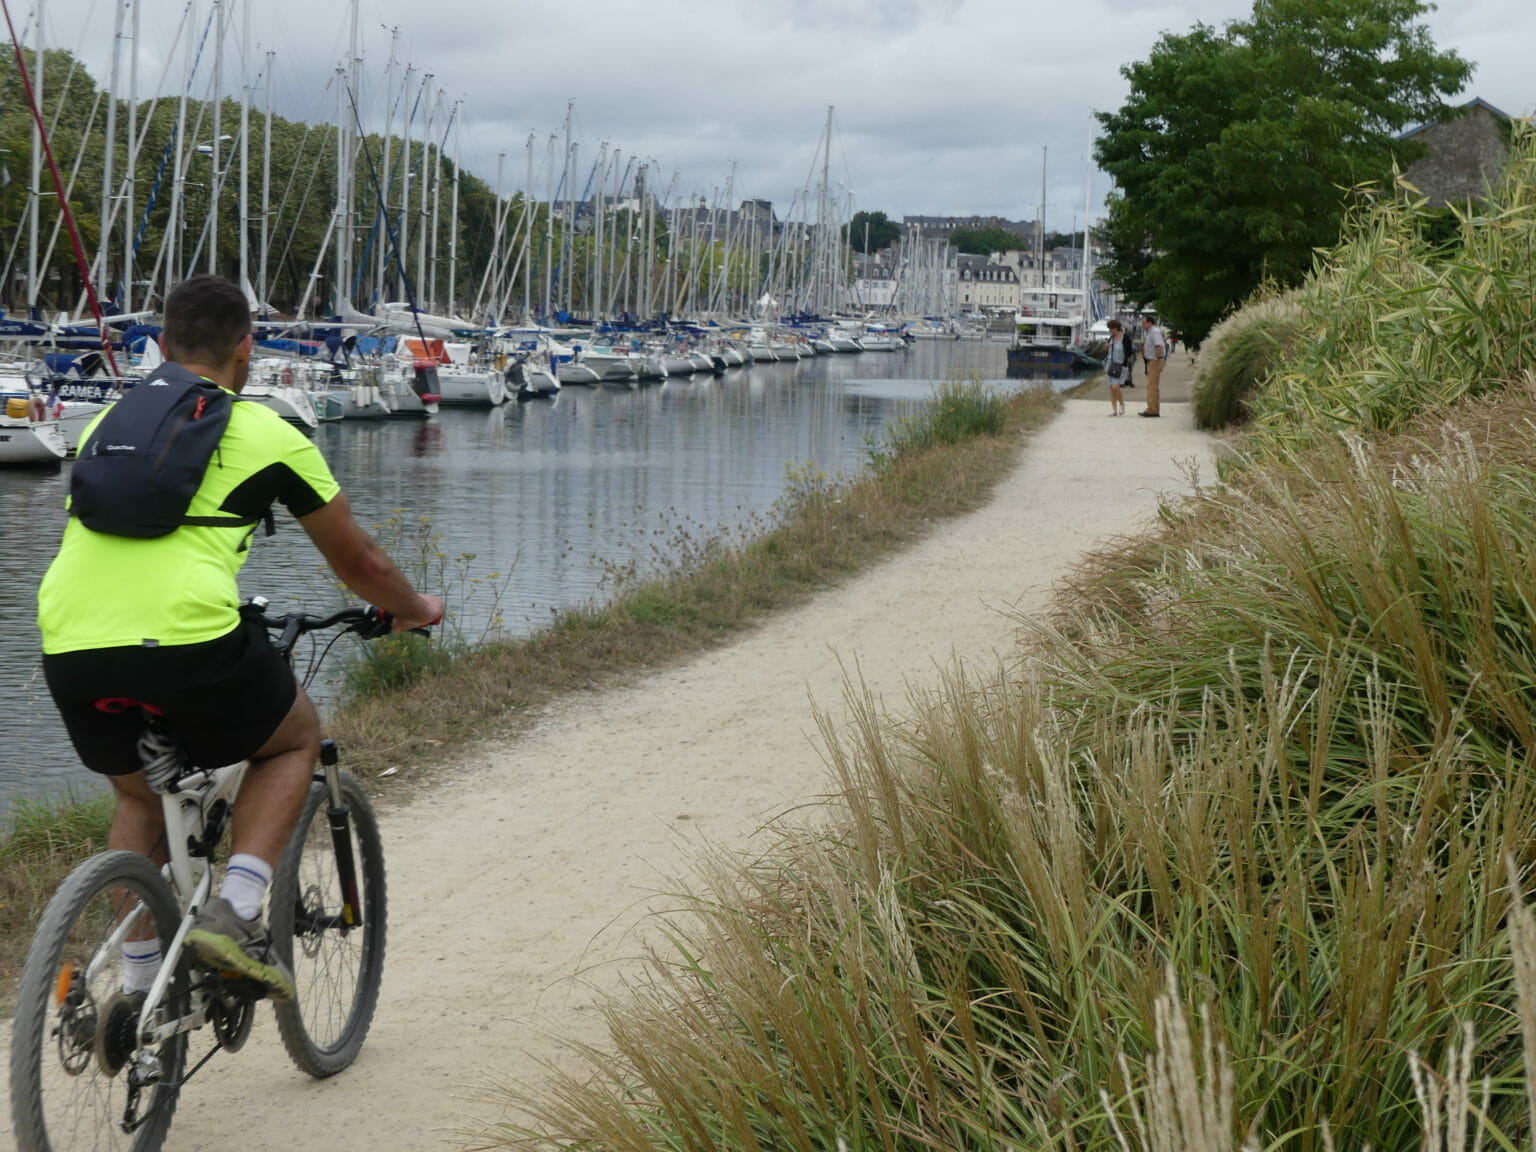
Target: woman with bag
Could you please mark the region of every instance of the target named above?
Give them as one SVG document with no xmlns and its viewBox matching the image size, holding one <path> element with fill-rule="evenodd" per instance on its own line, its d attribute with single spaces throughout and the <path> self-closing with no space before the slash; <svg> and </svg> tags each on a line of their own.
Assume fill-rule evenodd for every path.
<svg viewBox="0 0 1536 1152">
<path fill-rule="evenodd" d="M 1111 415 L 1116 416 L 1124 414 L 1122 380 L 1127 370 L 1127 361 L 1124 347 L 1121 338 L 1122 325 L 1118 319 L 1112 319 L 1107 323 L 1110 332 L 1106 367 L 1112 408 Z"/>
</svg>

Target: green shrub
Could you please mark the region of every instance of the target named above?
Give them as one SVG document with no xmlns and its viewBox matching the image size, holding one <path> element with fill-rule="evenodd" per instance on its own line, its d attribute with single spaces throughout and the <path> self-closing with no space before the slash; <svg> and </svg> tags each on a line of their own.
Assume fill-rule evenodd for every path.
<svg viewBox="0 0 1536 1152">
<path fill-rule="evenodd" d="M 976 380 L 943 382 L 936 390 L 933 397 L 915 413 L 893 423 L 886 434 L 883 445 L 869 449 L 870 463 L 878 470 L 888 467 L 890 462 L 903 455 L 924 451 L 941 444 L 954 444 L 969 438 L 1001 435 L 1006 425 L 1006 408 L 1008 397 Z"/>
<path fill-rule="evenodd" d="M 1191 390 L 1191 402 L 1197 427 L 1216 430 L 1247 422 L 1250 398 L 1266 383 L 1275 366 L 1300 332 L 1300 309 L 1294 292 L 1258 298 L 1216 325 L 1202 343 Z"/>
</svg>

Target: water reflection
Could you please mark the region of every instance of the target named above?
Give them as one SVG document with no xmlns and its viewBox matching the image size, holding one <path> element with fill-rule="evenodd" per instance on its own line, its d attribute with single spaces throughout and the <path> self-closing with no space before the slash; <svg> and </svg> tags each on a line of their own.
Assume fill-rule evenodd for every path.
<svg viewBox="0 0 1536 1152">
<path fill-rule="evenodd" d="M 428 422 L 348 422 L 320 427 L 315 436 L 362 521 L 386 537 L 404 532 L 430 554 L 401 557 L 409 568 L 448 566 L 476 583 L 453 589 L 460 626 L 473 636 L 498 612 L 511 632 L 525 632 L 544 625 L 555 611 L 604 596 L 606 572 L 649 558 L 679 524 L 696 534 L 737 527 L 768 511 L 784 490 L 789 465 L 807 465 L 829 474 L 858 472 L 883 427 L 928 397 L 936 381 L 962 376 L 1000 381 L 1005 367 L 1002 345 L 926 341 L 903 353 L 873 353 L 764 365 L 638 389 L 569 388 L 557 398 L 482 410 L 447 410 Z M 77 768 L 41 682 L 34 614 L 35 587 L 61 532 L 68 467 L 50 472 L 0 471 L 0 691 L 10 708 L 9 754 L 0 765 L 0 800 L 71 786 L 88 791 L 98 784 Z M 263 593 L 279 607 L 332 605 L 338 597 L 301 529 L 281 521 L 277 536 L 259 541 L 242 581 L 243 591 Z M 430 549 L 421 538 L 423 520 L 430 526 Z"/>
</svg>

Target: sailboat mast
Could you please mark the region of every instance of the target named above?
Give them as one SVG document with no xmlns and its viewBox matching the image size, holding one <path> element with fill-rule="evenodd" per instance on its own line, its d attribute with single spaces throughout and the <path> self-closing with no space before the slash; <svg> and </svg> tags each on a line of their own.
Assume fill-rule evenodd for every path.
<svg viewBox="0 0 1536 1152">
<path fill-rule="evenodd" d="M 376 224 L 378 231 L 388 232 L 388 182 L 393 171 L 392 156 L 395 110 L 403 103 L 405 88 L 403 80 L 397 95 L 395 80 L 398 69 L 398 45 L 400 30 L 398 25 L 391 28 L 391 48 L 385 71 L 386 114 L 382 147 L 382 160 L 378 177 L 382 185 Z M 376 245 L 373 282 L 370 289 L 375 302 L 381 300 L 386 290 L 385 281 L 390 244 L 382 242 Z"/>
<path fill-rule="evenodd" d="M 432 146 L 437 117 L 437 103 L 429 92 L 436 75 L 428 73 L 423 76 L 422 90 L 424 99 L 428 100 L 427 118 L 422 139 L 422 147 L 419 154 L 421 163 L 418 178 L 419 188 L 416 235 L 417 267 L 416 282 L 418 294 L 426 280 L 426 259 L 428 239 L 428 225 L 431 210 L 427 200 Z"/>
<path fill-rule="evenodd" d="M 128 113 L 126 163 L 123 185 L 124 224 L 121 305 L 123 311 L 131 311 L 133 306 L 135 241 L 134 233 L 136 161 L 138 145 L 137 126 L 137 109 L 138 45 L 142 4 L 132 4 L 132 47 L 129 59 L 129 76 L 126 103 Z"/>
<path fill-rule="evenodd" d="M 527 222 L 523 243 L 525 247 L 522 253 L 522 316 L 533 317 L 533 260 L 528 256 L 533 238 L 533 189 L 533 132 L 528 132 L 527 178 L 522 182 L 522 214 Z M 518 224 L 525 223 L 519 219 Z"/>
<path fill-rule="evenodd" d="M 1042 147 L 1042 158 L 1041 189 L 1039 205 L 1039 213 L 1036 225 L 1036 260 L 1040 287 L 1045 288 L 1044 239 L 1046 196 L 1046 182 L 1048 147 Z"/>
<path fill-rule="evenodd" d="M 447 311 L 454 316 L 458 314 L 455 305 L 457 284 L 459 203 L 461 187 L 461 169 L 459 161 L 458 148 L 456 144 L 453 165 L 453 181 L 450 205 L 449 253 L 447 282 Z M 450 123 L 456 126 L 463 101 L 456 101 Z"/>
<path fill-rule="evenodd" d="M 272 159 L 273 74 L 275 53 L 269 49 L 265 55 L 266 62 L 263 77 L 264 101 L 264 119 L 262 189 L 258 260 L 257 289 L 258 304 L 265 310 L 268 300 L 268 272 L 270 237 L 270 202 Z"/>
<path fill-rule="evenodd" d="M 209 155 L 210 167 L 208 178 L 209 197 L 208 220 L 209 238 L 207 271 L 212 274 L 217 272 L 218 233 L 220 188 L 222 183 L 221 159 L 223 94 L 222 89 L 222 62 L 226 29 L 226 8 L 223 0 L 213 0 L 215 37 L 212 83 L 213 124 Z"/>
<path fill-rule="evenodd" d="M 349 17 L 349 42 L 347 68 L 344 73 L 338 68 L 338 114 L 337 197 L 335 231 L 337 261 L 334 297 L 337 314 L 346 319 L 346 313 L 354 309 L 350 295 L 353 264 L 354 169 L 356 148 L 353 105 L 361 101 L 358 89 L 360 75 L 359 42 L 359 0 L 351 0 Z"/>
<path fill-rule="evenodd" d="M 34 120 L 31 131 L 31 155 L 29 193 L 28 251 L 28 291 L 27 301 L 29 310 L 35 310 L 39 303 L 40 272 L 38 263 L 40 230 L 43 142 L 41 125 Z M 34 94 L 39 107 L 43 106 L 45 79 L 45 0 L 38 0 L 34 15 Z"/>
<path fill-rule="evenodd" d="M 242 94 L 239 135 L 240 163 L 239 204 L 238 270 L 240 287 L 250 296 L 255 296 L 250 280 L 249 207 L 250 150 L 249 145 L 251 90 L 249 60 L 251 48 L 251 0 L 245 0 L 242 6 L 241 83 Z"/>
<path fill-rule="evenodd" d="M 119 0 L 114 5 L 114 24 L 112 53 L 108 85 L 100 217 L 101 225 L 93 276 L 98 284 L 106 284 L 115 221 L 114 200 L 114 170 L 117 117 L 117 97 L 120 85 L 120 69 L 125 3 Z"/>
</svg>

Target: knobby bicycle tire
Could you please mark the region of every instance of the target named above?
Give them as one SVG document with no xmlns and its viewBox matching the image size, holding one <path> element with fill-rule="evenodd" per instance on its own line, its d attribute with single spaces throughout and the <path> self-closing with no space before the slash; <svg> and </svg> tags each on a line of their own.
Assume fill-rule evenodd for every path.
<svg viewBox="0 0 1536 1152">
<path fill-rule="evenodd" d="M 148 1090 L 137 1111 L 141 1123 L 129 1133 L 121 1125 L 128 1096 L 128 1062 L 139 1049 L 119 1014 L 115 1022 L 108 1001 L 121 988 L 121 958 L 116 949 L 104 953 L 105 940 L 130 901 L 140 903 L 152 918 L 163 952 L 167 954 L 182 915 L 166 881 L 150 861 L 131 851 L 105 851 L 90 858 L 69 875 L 48 904 L 24 962 L 13 1024 L 10 1070 L 11 1104 L 15 1138 L 20 1152 L 68 1152 L 72 1149 L 120 1149 L 124 1152 L 154 1152 L 162 1145 L 176 1106 L 187 1043 L 185 1032 L 171 1037 L 156 1048 L 162 1074 L 158 1085 Z M 161 1006 L 167 1014 L 182 1015 L 188 1010 L 186 966 L 179 965 Z M 88 972 L 92 955 L 102 954 L 95 973 Z M 110 1044 L 114 1055 L 103 1058 L 101 1044 Z M 102 1059 L 117 1066 L 109 1071 Z"/>
<path fill-rule="evenodd" d="M 328 790 L 322 781 L 313 783 L 299 822 L 274 872 L 269 918 L 274 944 L 294 975 L 296 994 L 291 1002 L 274 1006 L 285 1048 L 298 1068 L 317 1078 L 333 1076 L 354 1062 L 370 1027 L 379 994 L 386 940 L 386 890 L 382 843 L 375 815 L 359 782 L 347 772 L 340 773 L 345 824 L 357 886 L 359 922 L 348 924 L 343 907 L 342 876 L 332 831 Z"/>
</svg>

